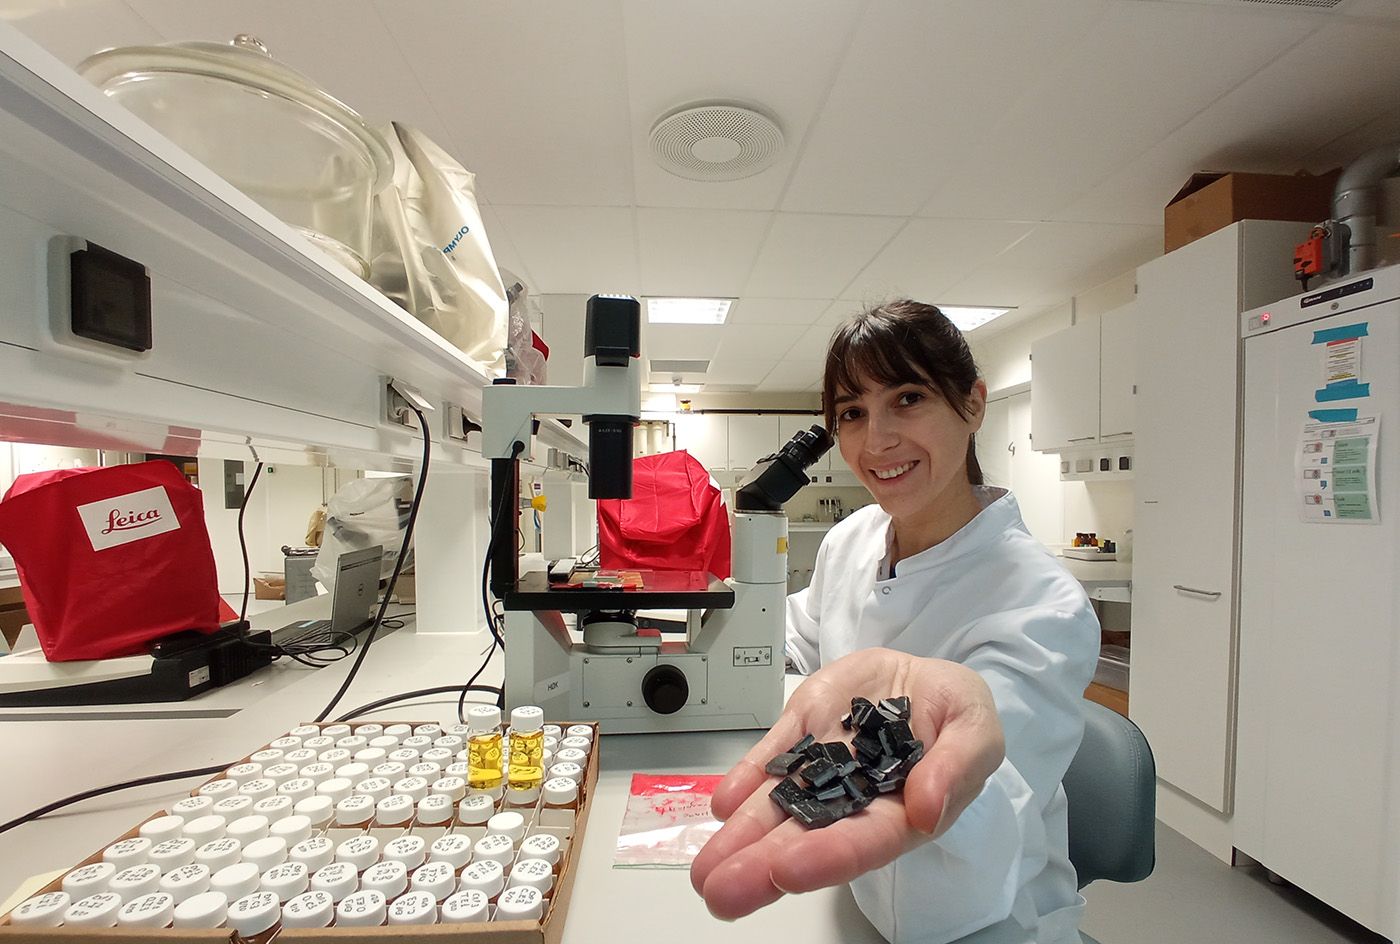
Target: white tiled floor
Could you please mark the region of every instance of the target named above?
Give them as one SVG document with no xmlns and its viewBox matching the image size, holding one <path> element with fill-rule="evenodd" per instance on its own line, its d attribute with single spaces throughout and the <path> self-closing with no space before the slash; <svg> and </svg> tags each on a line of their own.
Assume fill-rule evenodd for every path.
<svg viewBox="0 0 1400 944">
<path fill-rule="evenodd" d="M 1238 944 L 1384 944 L 1385 940 L 1294 887 L 1273 885 L 1258 867 L 1231 868 L 1159 822 L 1157 836 L 1157 862 L 1153 874 L 1143 882 L 1127 885 L 1099 881 L 1083 891 L 1088 903 L 1082 929 L 1102 944 L 1199 944 L 1221 942 Z"/>
</svg>

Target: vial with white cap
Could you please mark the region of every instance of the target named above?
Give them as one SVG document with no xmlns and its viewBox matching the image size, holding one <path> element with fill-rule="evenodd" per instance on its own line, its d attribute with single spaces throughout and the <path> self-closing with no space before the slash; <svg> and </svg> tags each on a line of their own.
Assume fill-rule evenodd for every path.
<svg viewBox="0 0 1400 944">
<path fill-rule="evenodd" d="M 315 737 L 320 735 L 320 728 L 314 724 L 305 724 L 294 727 L 288 732 L 288 736 L 298 738 L 304 741 L 306 738 Z"/>
<path fill-rule="evenodd" d="M 391 761 L 387 760 L 373 767 L 370 772 L 372 776 L 386 779 L 393 782 L 403 778 L 406 774 L 407 766 L 403 762 Z"/>
<path fill-rule="evenodd" d="M 519 849 L 519 856 L 523 859 L 536 859 L 543 860 L 554 866 L 559 862 L 562 849 L 561 840 L 553 834 L 540 832 L 530 835 L 521 842 Z"/>
<path fill-rule="evenodd" d="M 483 793 L 473 793 L 465 797 L 458 805 L 458 818 L 463 825 L 484 825 L 495 812 L 495 805 L 492 797 Z"/>
<path fill-rule="evenodd" d="M 313 750 L 318 753 L 328 750 L 333 749 L 335 745 L 335 739 L 322 735 L 309 738 L 303 742 L 302 749 L 309 750 Z"/>
<path fill-rule="evenodd" d="M 151 839 L 155 843 L 174 838 L 178 838 L 182 833 L 183 827 L 186 821 L 184 817 L 172 814 L 153 818 L 142 824 L 138 829 L 138 835 Z"/>
<path fill-rule="evenodd" d="M 336 776 L 348 780 L 354 785 L 369 777 L 369 765 L 352 761 L 336 767 Z"/>
<path fill-rule="evenodd" d="M 401 741 L 406 738 L 412 736 L 412 726 L 402 723 L 395 723 L 385 727 L 383 731 L 384 735 L 393 736 L 397 738 Z"/>
<path fill-rule="evenodd" d="M 397 749 L 401 739 L 393 735 L 381 734 L 376 736 L 370 737 L 368 745 L 371 748 L 376 748 L 382 750 L 386 753 Z"/>
<path fill-rule="evenodd" d="M 171 814 L 180 815 L 188 819 L 206 813 L 214 802 L 214 797 L 202 794 L 186 797 L 174 803 L 170 808 Z"/>
<path fill-rule="evenodd" d="M 315 795 L 316 781 L 307 777 L 296 777 L 281 784 L 278 789 L 278 795 L 288 797 L 294 804 L 308 797 Z"/>
<path fill-rule="evenodd" d="M 137 898 L 159 891 L 161 875 L 159 867 L 148 862 L 121 870 L 114 875 L 109 883 L 108 890 L 121 896 L 125 903 Z"/>
<path fill-rule="evenodd" d="M 225 772 L 225 777 L 235 781 L 240 785 L 244 783 L 261 777 L 264 768 L 261 763 L 246 762 L 231 766 Z"/>
<path fill-rule="evenodd" d="M 551 723 L 543 725 L 542 731 L 545 736 L 553 738 L 557 741 L 564 736 L 563 729 L 560 725 Z"/>
<path fill-rule="evenodd" d="M 174 910 L 174 927 L 185 929 L 212 929 L 224 927 L 226 922 L 228 899 L 222 892 L 208 891 L 191 897 L 177 903 Z"/>
<path fill-rule="evenodd" d="M 388 924 L 393 925 L 415 925 L 436 924 L 438 920 L 437 900 L 430 894 L 422 891 L 413 891 L 402 895 L 393 901 L 388 910 Z"/>
<path fill-rule="evenodd" d="M 551 863 L 543 859 L 521 858 L 513 866 L 510 873 L 509 883 L 511 887 L 527 886 L 535 888 L 543 895 L 552 889 L 554 881 L 554 870 Z"/>
<path fill-rule="evenodd" d="M 268 748 L 282 750 L 284 753 L 301 748 L 303 742 L 303 738 L 292 735 L 288 735 L 283 737 L 276 739 L 269 743 Z"/>
<path fill-rule="evenodd" d="M 311 836 L 312 832 L 312 825 L 310 819 L 304 815 L 293 814 L 285 817 L 271 824 L 268 835 L 283 838 L 291 847 Z"/>
<path fill-rule="evenodd" d="M 305 892 L 287 901 L 282 908 L 282 928 L 325 928 L 330 926 L 335 916 L 335 902 L 329 893 L 317 890 Z"/>
<path fill-rule="evenodd" d="M 263 871 L 260 880 L 260 889 L 277 895 L 279 902 L 285 902 L 307 890 L 309 879 L 308 867 L 302 862 L 286 862 Z"/>
<path fill-rule="evenodd" d="M 513 784 L 508 784 L 505 795 L 506 806 L 518 809 L 531 809 L 538 803 L 541 793 L 541 784 L 520 786 Z"/>
<path fill-rule="evenodd" d="M 441 736 L 442 730 L 440 725 L 433 723 L 426 723 L 415 726 L 414 731 L 414 736 L 420 736 L 427 737 L 431 740 Z"/>
<path fill-rule="evenodd" d="M 357 736 L 361 736 L 369 739 L 381 735 L 384 730 L 383 726 L 377 723 L 372 722 L 368 722 L 355 726 L 352 733 Z"/>
<path fill-rule="evenodd" d="M 561 777 L 570 779 L 577 783 L 581 783 L 583 776 L 583 767 L 575 762 L 557 762 L 548 768 L 548 780 Z"/>
<path fill-rule="evenodd" d="M 508 889 L 500 895 L 496 910 L 495 920 L 501 921 L 520 920 L 539 920 L 543 914 L 543 896 L 539 890 L 530 886 L 518 885 Z"/>
<path fill-rule="evenodd" d="M 442 862 L 449 865 L 455 871 L 464 867 L 471 861 L 472 851 L 472 840 L 463 834 L 449 833 L 435 839 L 429 848 L 430 862 Z"/>
<path fill-rule="evenodd" d="M 116 866 L 108 862 L 99 862 L 83 866 L 69 872 L 62 880 L 61 888 L 77 901 L 95 894 L 108 891 L 112 879 L 118 871 Z"/>
<path fill-rule="evenodd" d="M 380 826 L 403 826 L 411 822 L 416 809 L 416 803 L 410 796 L 399 794 L 394 794 L 379 801 L 375 806 L 374 819 Z"/>
<path fill-rule="evenodd" d="M 526 822 L 525 818 L 521 813 L 513 811 L 506 811 L 491 816 L 486 825 L 488 834 L 499 834 L 507 836 L 514 842 L 519 842 L 525 835 Z"/>
<path fill-rule="evenodd" d="M 351 795 L 353 790 L 353 783 L 346 778 L 335 777 L 319 783 L 316 789 L 317 795 L 329 797 L 333 803 L 337 804 Z"/>
<path fill-rule="evenodd" d="M 455 803 L 464 798 L 467 790 L 467 781 L 459 776 L 446 775 L 431 783 L 429 790 L 430 794 L 446 796 Z"/>
<path fill-rule="evenodd" d="M 560 749 L 577 749 L 582 751 L 586 754 L 591 750 L 592 744 L 591 740 L 587 738 L 574 736 L 565 738 L 559 742 Z"/>
<path fill-rule="evenodd" d="M 410 766 L 405 773 L 409 776 L 419 777 L 430 783 L 441 777 L 443 773 L 443 765 L 436 762 L 426 761 L 421 761 Z"/>
<path fill-rule="evenodd" d="M 428 794 L 430 781 L 424 778 L 415 776 L 410 776 L 401 779 L 392 785 L 392 793 L 408 796 L 416 803 Z"/>
<path fill-rule="evenodd" d="M 481 862 L 487 860 L 495 861 L 504 866 L 514 858 L 515 844 L 508 836 L 497 834 L 489 834 L 475 842 L 473 856 L 474 862 Z"/>
<path fill-rule="evenodd" d="M 449 824 L 455 814 L 455 804 L 451 798 L 447 796 L 434 794 L 426 797 L 419 801 L 416 808 L 416 820 L 420 825 L 429 826 Z"/>
<path fill-rule="evenodd" d="M 349 863 L 361 872 L 373 865 L 379 859 L 380 843 L 376 837 L 368 835 L 361 835 L 343 841 L 336 847 L 336 860 Z"/>
<path fill-rule="evenodd" d="M 509 786 L 519 790 L 527 790 L 532 787 L 538 787 L 543 778 L 543 710 L 536 706 L 524 705 L 512 710 L 510 719 L 511 731 L 509 765 Z"/>
<path fill-rule="evenodd" d="M 264 777 L 242 783 L 239 788 L 239 795 L 251 797 L 255 801 L 275 794 L 278 784 L 274 781 Z"/>
<path fill-rule="evenodd" d="M 333 818 L 334 804 L 329 796 L 317 795 L 298 800 L 293 807 L 294 814 L 306 816 L 311 821 L 313 828 L 321 828 L 330 823 Z"/>
<path fill-rule="evenodd" d="M 575 724 L 568 727 L 564 733 L 566 737 L 580 737 L 588 739 L 591 743 L 594 737 L 594 731 L 592 725 L 582 724 Z"/>
<path fill-rule="evenodd" d="M 465 742 L 463 738 L 450 734 L 444 734 L 433 741 L 433 748 L 449 750 L 454 754 L 463 749 Z"/>
<path fill-rule="evenodd" d="M 543 744 L 546 751 L 553 752 L 559 749 L 559 738 L 546 735 L 544 738 Z"/>
<path fill-rule="evenodd" d="M 187 837 L 175 838 L 152 846 L 147 860 L 165 872 L 190 863 L 194 861 L 194 855 L 198 844 L 194 839 Z"/>
<path fill-rule="evenodd" d="M 223 817 L 227 822 L 250 814 L 255 801 L 251 796 L 236 794 L 219 799 L 211 808 L 209 815 L 217 815 Z"/>
<path fill-rule="evenodd" d="M 575 763 L 581 767 L 586 767 L 588 754 L 584 751 L 577 748 L 561 748 L 554 756 L 554 760 L 555 764 L 567 762 Z"/>
<path fill-rule="evenodd" d="M 368 746 L 368 738 L 360 736 L 351 735 L 338 739 L 336 743 L 336 747 L 349 751 L 353 754 L 358 751 Z"/>
<path fill-rule="evenodd" d="M 444 901 L 441 907 L 441 918 L 444 923 L 467 923 L 484 922 L 488 919 L 489 901 L 486 895 L 477 889 L 466 889 L 457 892 Z"/>
<path fill-rule="evenodd" d="M 409 766 L 419 763 L 420 751 L 412 749 L 407 749 L 400 747 L 400 748 L 390 752 L 386 756 L 386 762 L 391 762 L 403 764 L 405 769 Z"/>
<path fill-rule="evenodd" d="M 426 840 L 422 836 L 414 835 L 405 835 L 392 840 L 383 846 L 382 857 L 385 861 L 397 861 L 403 863 L 408 870 L 413 870 L 426 862 L 427 848 Z"/>
<path fill-rule="evenodd" d="M 388 779 L 380 777 L 368 777 L 358 782 L 354 788 L 354 792 L 371 797 L 373 801 L 377 802 L 392 793 L 392 783 Z"/>
<path fill-rule="evenodd" d="M 318 760 L 319 750 L 303 747 L 286 753 L 283 760 L 286 763 L 292 764 L 299 769 L 304 766 L 317 762 Z"/>
<path fill-rule="evenodd" d="M 266 767 L 263 771 L 263 779 L 271 780 L 277 788 L 288 781 L 298 777 L 301 765 L 297 763 L 283 762 Z"/>
<path fill-rule="evenodd" d="M 228 907 L 227 922 L 242 938 L 250 939 L 255 944 L 262 944 L 273 936 L 278 929 L 281 915 L 281 905 L 274 893 L 258 891 L 237 899 Z"/>
<path fill-rule="evenodd" d="M 314 872 L 334 861 L 335 844 L 330 838 L 323 836 L 316 836 L 299 841 L 289 849 L 288 861 L 299 861 L 307 865 L 309 871 Z"/>
<path fill-rule="evenodd" d="M 270 824 L 268 817 L 258 814 L 250 814 L 232 821 L 227 826 L 225 835 L 231 838 L 237 839 L 245 845 L 267 836 Z"/>
<path fill-rule="evenodd" d="M 494 900 L 504 887 L 504 870 L 501 863 L 493 859 L 482 859 L 473 862 L 462 870 L 459 881 L 459 889 L 464 890 L 475 889 L 481 892 L 490 900 Z"/>
<path fill-rule="evenodd" d="M 273 795 L 260 800 L 253 805 L 252 813 L 266 817 L 269 822 L 269 828 L 281 819 L 291 815 L 294 802 L 291 797 L 280 795 Z"/>
<path fill-rule="evenodd" d="M 342 723 L 337 723 L 325 726 L 321 730 L 321 735 L 337 739 L 351 734 L 352 730 L 350 725 Z"/>
<path fill-rule="evenodd" d="M 545 809 L 576 809 L 578 805 L 578 783 L 572 779 L 565 777 L 556 777 L 545 782 L 542 789 Z"/>
<path fill-rule="evenodd" d="M 437 764 L 440 769 L 456 761 L 456 751 L 449 750 L 444 748 L 433 747 L 425 751 L 421 756 L 421 762 Z"/>
<path fill-rule="evenodd" d="M 337 928 L 381 926 L 385 924 L 387 913 L 387 901 L 382 893 L 373 889 L 359 891 L 345 897 L 337 904 Z"/>
<path fill-rule="evenodd" d="M 331 764 L 334 769 L 352 761 L 352 757 L 351 752 L 340 748 L 332 748 L 322 752 L 318 756 L 318 762 Z"/>
<path fill-rule="evenodd" d="M 260 883 L 260 871 L 254 863 L 238 862 L 218 870 L 211 876 L 210 890 L 223 893 L 229 901 L 234 901 L 258 891 Z"/>
<path fill-rule="evenodd" d="M 115 893 L 102 892 L 87 896 L 77 901 L 67 909 L 63 917 L 63 924 L 70 928 L 109 928 L 116 927 L 118 920 L 118 914 L 123 905 L 121 897 Z"/>
<path fill-rule="evenodd" d="M 32 897 L 9 913 L 9 924 L 16 926 L 41 927 L 58 927 L 64 923 L 64 915 L 73 903 L 70 893 L 59 891 L 47 893 Z"/>
<path fill-rule="evenodd" d="M 288 852 L 288 844 L 284 838 L 270 836 L 255 840 L 244 847 L 243 852 L 243 860 L 257 866 L 261 872 L 286 862 Z"/>
<path fill-rule="evenodd" d="M 433 896 L 435 902 L 442 902 L 456 889 L 457 879 L 455 870 L 449 862 L 435 861 L 420 866 L 412 872 L 410 886 L 413 890 L 426 892 Z"/>
<path fill-rule="evenodd" d="M 273 748 L 268 748 L 253 753 L 250 757 L 250 762 L 261 764 L 265 766 L 282 761 L 285 756 L 285 751 Z"/>
<path fill-rule="evenodd" d="M 465 742 L 470 733 L 470 727 L 467 723 L 457 722 L 443 726 L 443 735 L 450 735 L 459 737 Z"/>
<path fill-rule="evenodd" d="M 191 863 L 165 873 L 159 880 L 159 890 L 171 895 L 176 905 L 195 895 L 201 894 L 209 890 L 212 876 L 211 870 L 203 864 Z"/>
<path fill-rule="evenodd" d="M 367 746 L 354 753 L 353 758 L 354 762 L 363 763 L 372 768 L 377 765 L 386 761 L 388 752 L 382 748 Z"/>
<path fill-rule="evenodd" d="M 133 928 L 154 929 L 171 927 L 173 923 L 175 900 L 170 894 L 162 892 L 155 892 L 142 895 L 127 902 L 118 913 L 118 926 L 124 928 Z"/>
<path fill-rule="evenodd" d="M 375 890 L 381 892 L 387 900 L 392 900 L 407 889 L 408 881 L 408 869 L 402 861 L 385 860 L 377 863 L 366 869 L 361 878 L 360 886 L 362 890 Z"/>
<path fill-rule="evenodd" d="M 323 891 L 331 896 L 333 901 L 338 902 L 348 895 L 356 891 L 359 883 L 359 875 L 354 865 L 348 862 L 332 862 L 317 870 L 310 879 L 310 888 L 314 891 Z"/>
<path fill-rule="evenodd" d="M 423 736 L 415 735 L 404 739 L 401 743 L 401 749 L 406 750 L 414 750 L 420 755 L 424 752 L 432 748 L 432 742 L 435 738 Z"/>
<path fill-rule="evenodd" d="M 318 761 L 301 767 L 299 771 L 300 777 L 311 780 L 316 786 L 334 778 L 335 764 Z"/>
<path fill-rule="evenodd" d="M 226 778 L 221 778 L 205 783 L 198 788 L 197 793 L 216 799 L 237 793 L 239 786 L 239 782 Z"/>
<path fill-rule="evenodd" d="M 155 844 L 148 838 L 139 836 L 116 842 L 105 849 L 102 854 L 102 861 L 110 862 L 120 869 L 139 864 L 149 861 L 150 852 Z"/>
<path fill-rule="evenodd" d="M 443 773 L 445 777 L 456 777 L 465 780 L 470 776 L 470 765 L 467 761 L 462 759 L 463 751 L 457 754 L 458 759 L 444 769 Z"/>
</svg>

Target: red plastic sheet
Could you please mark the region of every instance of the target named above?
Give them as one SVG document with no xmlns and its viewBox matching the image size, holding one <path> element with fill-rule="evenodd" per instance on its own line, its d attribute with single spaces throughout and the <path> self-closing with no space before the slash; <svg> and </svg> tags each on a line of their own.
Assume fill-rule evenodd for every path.
<svg viewBox="0 0 1400 944">
<path fill-rule="evenodd" d="M 683 450 L 636 458 L 633 469 L 633 498 L 626 500 L 598 500 L 600 567 L 610 569 L 705 571 L 722 579 L 731 576 L 731 549 L 728 515 L 720 491 L 700 462 Z"/>
</svg>

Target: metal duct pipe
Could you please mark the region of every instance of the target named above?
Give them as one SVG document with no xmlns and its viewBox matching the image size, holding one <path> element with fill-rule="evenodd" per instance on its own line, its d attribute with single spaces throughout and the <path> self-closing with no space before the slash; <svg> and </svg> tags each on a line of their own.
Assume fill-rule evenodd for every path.
<svg viewBox="0 0 1400 944">
<path fill-rule="evenodd" d="M 1400 144 L 1389 144 L 1365 154 L 1347 166 L 1338 180 L 1334 195 L 1332 217 L 1338 222 L 1346 224 L 1350 233 L 1348 241 L 1348 272 L 1353 273 L 1372 268 L 1376 258 L 1376 230 L 1381 180 L 1400 170 Z"/>
</svg>

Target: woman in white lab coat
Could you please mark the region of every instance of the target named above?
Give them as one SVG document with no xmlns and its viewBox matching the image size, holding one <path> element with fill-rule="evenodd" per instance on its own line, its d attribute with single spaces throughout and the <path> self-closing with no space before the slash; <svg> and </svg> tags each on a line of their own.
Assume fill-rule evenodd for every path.
<svg viewBox="0 0 1400 944">
<path fill-rule="evenodd" d="M 977 942 L 1077 943 L 1081 900 L 1067 853 L 1066 805 L 1061 780 L 1083 735 L 1079 705 L 1096 660 L 1100 628 L 1082 588 L 1027 531 L 1011 494 L 983 486 L 973 438 L 984 417 L 986 392 L 961 333 L 934 307 L 903 300 L 868 311 L 836 330 L 828 352 L 823 386 L 826 420 L 845 460 L 877 501 L 832 528 L 820 548 L 811 586 L 788 599 L 787 654 L 796 670 L 812 676 L 798 688 L 779 722 L 729 775 L 714 796 L 715 813 L 728 820 L 693 863 L 692 880 L 715 914 L 732 920 L 783 895 L 849 881 L 859 907 L 889 941 L 946 942 L 976 934 Z M 842 739 L 839 721 L 853 696 L 878 697 L 910 695 L 914 732 L 930 747 L 899 796 L 880 797 L 869 809 L 824 829 L 805 830 L 770 802 L 764 764 L 809 731 L 820 740 Z"/>
</svg>

